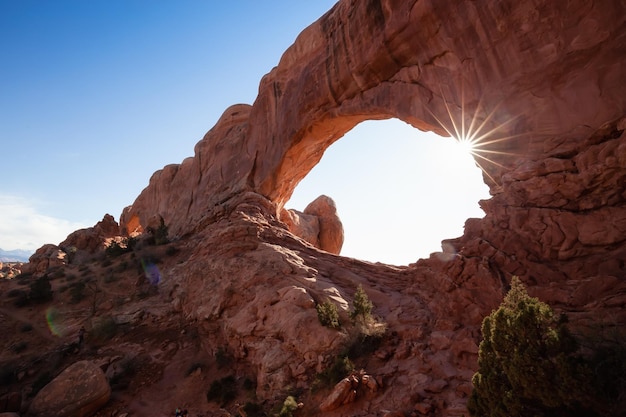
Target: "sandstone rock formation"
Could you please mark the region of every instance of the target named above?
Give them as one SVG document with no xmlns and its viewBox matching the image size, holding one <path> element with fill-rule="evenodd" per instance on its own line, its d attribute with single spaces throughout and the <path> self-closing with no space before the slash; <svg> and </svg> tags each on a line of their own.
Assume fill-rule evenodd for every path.
<svg viewBox="0 0 626 417">
<path fill-rule="evenodd" d="M 47 244 L 38 249 L 29 259 L 29 263 L 25 265 L 22 271 L 26 273 L 31 273 L 37 275 L 43 274 L 47 269 L 62 266 L 71 261 L 79 261 L 105 249 L 105 242 L 109 239 L 120 235 L 120 227 L 111 215 L 106 214 L 101 221 L 92 227 L 78 230 L 72 233 L 62 242 L 59 245 Z"/>
<path fill-rule="evenodd" d="M 68 263 L 67 254 L 57 246 L 52 244 L 46 244 L 38 249 L 29 259 L 29 261 L 22 269 L 22 273 L 31 273 L 37 275 L 41 275 L 47 270 L 51 268 L 63 266 Z"/>
<path fill-rule="evenodd" d="M 334 254 L 339 254 L 343 245 L 344 234 L 343 233 L 343 227 L 338 215 L 334 201 L 328 196 L 322 195 L 309 204 L 302 213 L 293 209 L 283 209 L 280 213 L 280 220 L 284 222 L 292 233 L 302 238 L 316 247 Z"/>
<path fill-rule="evenodd" d="M 59 246 L 69 253 L 75 258 L 80 256 L 89 255 L 105 249 L 105 241 L 120 234 L 120 229 L 118 224 L 111 215 L 105 214 L 102 220 L 93 227 L 78 230 L 68 236 Z"/>
<path fill-rule="evenodd" d="M 503 1 L 479 4 L 469 1 L 343 0 L 299 35 L 274 69 L 262 79 L 255 104 L 231 106 L 195 148 L 195 156 L 156 172 L 135 202 L 122 213 L 119 226 L 128 234 L 146 230 L 153 218 L 162 218 L 188 255 L 185 261 L 164 272 L 163 293 L 204 331 L 203 345 L 210 352 L 224 345 L 256 375 L 258 399 L 277 398 L 291 388 L 310 388 L 311 380 L 351 338 L 349 332 L 320 327 L 314 305 L 330 298 L 345 319 L 357 287 L 362 284 L 390 330 L 386 345 L 366 370 L 382 377 L 390 389 L 343 414 L 340 407 L 333 415 L 367 415 L 384 409 L 449 416 L 466 415 L 465 404 L 476 363 L 481 321 L 500 301 L 512 275 L 519 275 L 534 296 L 569 314 L 578 331 L 622 331 L 626 322 L 626 194 L 624 188 L 626 173 L 626 7 L 622 1 Z M 402 268 L 339 257 L 337 235 L 327 244 L 319 234 L 321 251 L 302 241 L 315 242 L 315 219 L 285 215 L 284 205 L 299 182 L 321 158 L 325 149 L 362 120 L 396 117 L 420 129 L 446 134 L 461 125 L 481 137 L 475 153 L 493 198 L 480 203 L 487 216 L 468 220 L 463 237 L 445 242 L 446 251 Z"/>
<path fill-rule="evenodd" d="M 344 405 L 354 402 L 359 394 L 363 395 L 363 390 L 365 393 L 374 394 L 380 389 L 378 382 L 371 376 L 362 371 L 358 373 L 354 373 L 338 382 L 330 394 L 320 405 L 320 410 L 325 412 L 334 410 Z"/>
<path fill-rule="evenodd" d="M 79 361 L 67 368 L 36 395 L 29 408 L 28 415 L 32 416 L 83 417 L 91 416 L 109 400 L 111 389 L 102 370 L 93 363 L 86 361 Z"/>
</svg>

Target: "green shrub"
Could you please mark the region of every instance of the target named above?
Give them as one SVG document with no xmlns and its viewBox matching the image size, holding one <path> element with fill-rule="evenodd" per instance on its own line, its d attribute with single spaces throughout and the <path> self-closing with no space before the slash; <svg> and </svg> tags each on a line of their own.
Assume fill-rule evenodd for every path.
<svg viewBox="0 0 626 417">
<path fill-rule="evenodd" d="M 86 284 L 82 281 L 78 281 L 80 282 L 73 283 L 70 287 L 70 304 L 76 304 L 83 300 L 85 296 L 85 290 Z"/>
<path fill-rule="evenodd" d="M 293 416 L 293 412 L 298 409 L 298 406 L 296 401 L 294 397 L 292 396 L 288 396 L 285 400 L 279 414 L 279 417 L 291 417 Z"/>
<path fill-rule="evenodd" d="M 350 316 L 353 319 L 357 319 L 359 318 L 365 321 L 369 320 L 371 317 L 371 313 L 373 306 L 367 295 L 360 284 L 355 293 L 353 303 L 353 309 Z"/>
<path fill-rule="evenodd" d="M 351 360 L 346 356 L 340 356 L 335 357 L 335 358 L 332 364 L 321 372 L 317 374 L 313 386 L 314 390 L 322 388 L 328 388 L 332 387 L 344 378 L 354 371 L 355 367 Z"/>
<path fill-rule="evenodd" d="M 474 387 L 468 402 L 468 409 L 472 416 L 491 417 L 530 416 L 572 416 L 577 415 L 594 416 L 590 409 L 592 403 L 590 382 L 592 378 L 592 371 L 576 353 L 578 346 L 566 327 L 564 317 L 557 317 L 548 305 L 528 295 L 522 283 L 517 277 L 513 277 L 510 289 L 499 308 L 484 319 L 482 326 L 483 339 L 479 348 L 478 371 L 472 379 Z"/>
<path fill-rule="evenodd" d="M 160 224 L 158 228 L 153 233 L 155 245 L 163 245 L 169 243 L 168 232 L 168 228 L 165 224 L 163 219 L 161 218 Z"/>
<path fill-rule="evenodd" d="M 33 330 L 33 327 L 31 323 L 25 323 L 21 325 L 20 330 L 22 333 L 29 332 Z"/>
<path fill-rule="evenodd" d="M 231 375 L 212 382 L 206 396 L 208 402 L 215 402 L 219 403 L 221 407 L 225 406 L 235 398 L 237 394 L 237 390 L 235 377 Z"/>
<path fill-rule="evenodd" d="M 24 341 L 19 341 L 21 342 L 16 342 L 11 345 L 10 348 L 11 351 L 16 354 L 20 353 L 26 350 L 28 346 L 26 342 Z"/>
<path fill-rule="evenodd" d="M 248 391 L 252 391 L 256 389 L 256 381 L 252 379 L 247 377 L 248 378 L 245 378 L 243 382 L 243 386 L 244 390 Z"/>
<path fill-rule="evenodd" d="M 133 251 L 134 247 L 135 247 L 137 242 L 136 238 L 128 237 L 120 241 L 114 240 L 111 241 L 105 250 L 106 255 L 110 257 L 117 257 L 129 252 Z"/>
<path fill-rule="evenodd" d="M 329 300 L 327 300 L 322 303 L 316 305 L 318 319 L 322 326 L 323 326 L 335 329 L 341 328 L 340 327 L 339 315 L 337 306 Z"/>
<path fill-rule="evenodd" d="M 168 256 L 172 256 L 180 252 L 180 250 L 177 246 L 171 245 L 169 246 L 168 246 L 165 252 L 166 255 Z"/>
<path fill-rule="evenodd" d="M 105 282 L 106 284 L 115 282 L 119 280 L 119 277 L 111 272 L 110 272 L 105 276 L 104 280 L 104 284 Z"/>
<path fill-rule="evenodd" d="M 22 307 L 27 305 L 28 303 L 28 293 L 25 291 L 21 291 L 20 289 L 20 293 L 17 295 L 13 296 L 13 305 L 16 307 Z"/>
<path fill-rule="evenodd" d="M 266 414 L 263 409 L 263 408 L 260 404 L 251 402 L 245 402 L 247 403 L 243 406 L 243 410 L 248 417 L 262 417 L 266 416 Z"/>
<path fill-rule="evenodd" d="M 118 330 L 118 326 L 114 319 L 109 316 L 101 318 L 98 321 L 88 333 L 90 341 L 97 343 L 101 343 L 109 340 L 114 337 Z"/>
<path fill-rule="evenodd" d="M 29 285 L 30 290 L 28 296 L 30 301 L 37 303 L 44 303 L 52 300 L 53 296 L 52 289 L 50 282 L 47 276 L 42 276 L 44 277 L 39 278 Z"/>
<path fill-rule="evenodd" d="M 215 353 L 215 357 L 218 368 L 219 369 L 221 369 L 225 367 L 230 365 L 232 361 L 232 358 L 225 347 L 218 347 Z"/>
</svg>

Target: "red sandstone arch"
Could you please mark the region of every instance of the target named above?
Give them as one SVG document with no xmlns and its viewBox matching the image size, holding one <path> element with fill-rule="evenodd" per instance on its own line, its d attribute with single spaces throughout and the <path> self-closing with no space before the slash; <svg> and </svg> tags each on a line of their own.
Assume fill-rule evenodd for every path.
<svg viewBox="0 0 626 417">
<path fill-rule="evenodd" d="M 196 146 L 195 157 L 157 172 L 146 189 L 121 217 L 122 225 L 135 214 L 143 225 L 154 213 L 163 216 L 173 234 L 187 234 L 216 207 L 238 192 L 255 191 L 280 205 L 288 199 L 296 185 L 319 160 L 325 148 L 362 120 L 396 117 L 420 129 L 444 133 L 437 122 L 475 115 L 497 126 L 506 123 L 499 136 L 526 134 L 491 146 L 507 153 L 493 156 L 498 165 L 491 165 L 486 180 L 493 189 L 510 168 L 543 158 L 548 150 L 569 154 L 584 145 L 584 139 L 601 125 L 626 113 L 625 59 L 624 4 L 618 0 L 590 4 L 583 0 L 568 2 L 567 10 L 557 2 L 547 1 L 528 3 L 509 1 L 487 4 L 454 0 L 433 2 L 388 0 L 367 0 L 356 2 L 343 1 L 302 32 L 277 65 L 260 83 L 259 94 L 253 106 L 233 105 Z"/>
</svg>

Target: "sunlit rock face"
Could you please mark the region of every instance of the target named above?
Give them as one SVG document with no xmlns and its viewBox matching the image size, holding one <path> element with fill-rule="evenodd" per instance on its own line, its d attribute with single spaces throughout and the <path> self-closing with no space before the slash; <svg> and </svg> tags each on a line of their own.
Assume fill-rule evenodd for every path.
<svg viewBox="0 0 626 417">
<path fill-rule="evenodd" d="M 318 326 L 314 304 L 331 298 L 345 315 L 358 284 L 365 288 L 393 337 L 368 371 L 383 378 L 393 388 L 367 402 L 368 411 L 420 409 L 436 410 L 437 415 L 462 415 L 476 365 L 481 319 L 499 303 L 512 275 L 519 275 L 534 295 L 571 315 L 573 327 L 622 329 L 626 323 L 626 208 L 626 135 L 626 30 L 626 11 L 623 1 L 501 1 L 492 3 L 464 1 L 363 1 L 342 1 L 300 34 L 273 70 L 262 79 L 254 105 L 233 105 L 195 147 L 195 156 L 155 173 L 146 189 L 122 215 L 120 227 L 137 231 L 156 215 L 163 217 L 171 235 L 189 243 L 190 259 L 168 273 L 177 279 L 170 290 L 188 318 L 205 324 L 207 350 L 225 343 L 258 374 L 257 396 L 264 399 L 281 394 L 286 387 L 309 387 L 312 374 L 326 366 L 347 335 Z M 396 117 L 420 129 L 476 138 L 475 158 L 494 197 L 481 203 L 486 217 L 467 221 L 464 236 L 444 243 L 445 252 L 402 268 L 338 257 L 295 238 L 280 214 L 297 184 L 321 158 L 325 149 L 362 120 Z"/>
</svg>

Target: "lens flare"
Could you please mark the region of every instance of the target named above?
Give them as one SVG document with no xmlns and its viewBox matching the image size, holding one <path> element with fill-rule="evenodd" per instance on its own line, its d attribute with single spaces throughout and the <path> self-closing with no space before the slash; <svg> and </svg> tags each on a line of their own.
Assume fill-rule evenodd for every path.
<svg viewBox="0 0 626 417">
<path fill-rule="evenodd" d="M 156 286 L 160 283 L 162 276 L 158 267 L 158 266 L 151 262 L 142 259 L 141 262 L 143 270 L 146 278 L 151 285 Z"/>
<path fill-rule="evenodd" d="M 50 307 L 46 310 L 45 314 L 48 327 L 53 335 L 60 337 L 62 337 L 68 334 L 69 329 L 61 312 L 54 307 Z"/>
<path fill-rule="evenodd" d="M 441 95 L 450 123 L 445 123 L 429 110 L 430 113 L 445 131 L 458 142 L 457 143 L 462 150 L 472 155 L 477 165 L 482 171 L 486 175 L 496 184 L 499 184 L 489 173 L 486 169 L 485 164 L 492 164 L 503 169 L 505 167 L 494 160 L 492 155 L 515 155 L 514 153 L 495 150 L 490 148 L 491 146 L 501 142 L 527 135 L 526 133 L 504 136 L 497 136 L 498 132 L 519 118 L 517 117 L 512 117 L 490 129 L 487 127 L 493 124 L 492 119 L 499 106 L 499 104 L 480 121 L 481 105 L 481 101 L 478 102 L 468 127 L 466 124 L 466 119 L 463 88 L 461 94 L 461 116 L 459 121 L 454 119 L 452 110 L 442 91 Z"/>
</svg>

